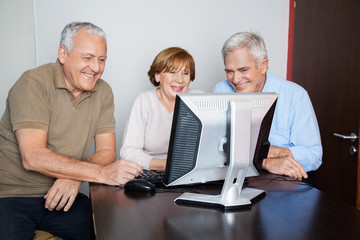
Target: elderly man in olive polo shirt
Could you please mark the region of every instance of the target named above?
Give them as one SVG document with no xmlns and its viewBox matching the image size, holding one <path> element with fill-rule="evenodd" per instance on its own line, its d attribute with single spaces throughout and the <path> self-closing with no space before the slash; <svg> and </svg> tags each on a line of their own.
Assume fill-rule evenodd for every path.
<svg viewBox="0 0 360 240">
<path fill-rule="evenodd" d="M 125 160 L 116 161 L 115 128 L 113 94 L 109 85 L 100 78 L 104 70 L 107 56 L 106 37 L 102 29 L 90 23 L 82 22 L 75 22 L 67 25 L 62 32 L 57 61 L 25 72 L 9 91 L 5 112 L 0 123 L 0 239 L 32 239 L 35 229 L 45 230 L 64 239 L 88 239 L 90 231 L 89 199 L 78 191 L 83 181 L 96 182 L 111 185 L 123 184 L 137 176 L 142 170 L 138 164 Z M 88 157 L 87 156 L 93 140 L 95 140 L 95 153 Z"/>
</svg>

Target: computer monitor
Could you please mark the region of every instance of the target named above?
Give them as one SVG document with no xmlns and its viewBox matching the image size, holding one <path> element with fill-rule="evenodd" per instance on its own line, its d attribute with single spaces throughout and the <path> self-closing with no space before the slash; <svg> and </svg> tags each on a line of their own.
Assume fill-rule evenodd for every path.
<svg viewBox="0 0 360 240">
<path fill-rule="evenodd" d="M 192 94 L 178 94 L 176 99 L 164 180 L 166 186 L 186 185 L 221 180 L 225 181 L 220 195 L 213 195 L 190 193 L 185 193 L 174 201 L 178 203 L 190 203 L 221 206 L 226 209 L 242 207 L 250 205 L 253 198 L 264 192 L 257 189 L 242 188 L 245 177 L 260 175 L 258 171 L 261 166 L 262 159 L 266 158 L 269 146 L 268 137 L 276 104 L 277 93 L 229 93 L 225 94 L 211 93 L 194 93 Z"/>
</svg>

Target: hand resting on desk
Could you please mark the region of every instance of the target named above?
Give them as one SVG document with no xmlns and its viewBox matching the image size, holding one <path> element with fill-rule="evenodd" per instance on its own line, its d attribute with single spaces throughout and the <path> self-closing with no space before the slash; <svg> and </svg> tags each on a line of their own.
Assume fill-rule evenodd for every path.
<svg viewBox="0 0 360 240">
<path fill-rule="evenodd" d="M 301 181 L 303 178 L 307 178 L 308 176 L 306 172 L 300 163 L 295 160 L 291 152 L 288 148 L 283 148 L 272 146 L 270 146 L 269 152 L 267 158 L 262 162 L 262 168 L 272 173 L 276 174 L 289 176 Z"/>
</svg>

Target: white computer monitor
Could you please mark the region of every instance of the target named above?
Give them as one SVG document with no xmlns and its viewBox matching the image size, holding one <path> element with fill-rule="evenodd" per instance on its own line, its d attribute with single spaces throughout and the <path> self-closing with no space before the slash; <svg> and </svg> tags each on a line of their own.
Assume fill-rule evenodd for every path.
<svg viewBox="0 0 360 240">
<path fill-rule="evenodd" d="M 211 195 L 191 193 L 185 193 L 175 200 L 178 203 L 191 203 L 221 206 L 227 209 L 243 207 L 251 204 L 251 199 L 263 193 L 263 190 L 242 188 L 245 177 L 254 176 L 259 174 L 258 170 L 261 166 L 262 159 L 266 157 L 269 146 L 268 137 L 276 104 L 277 93 L 230 93 L 226 94 L 206 93 L 178 94 L 176 98 L 165 176 L 163 181 L 166 186 L 186 185 L 221 180 L 225 180 L 222 191 L 220 195 Z"/>
</svg>

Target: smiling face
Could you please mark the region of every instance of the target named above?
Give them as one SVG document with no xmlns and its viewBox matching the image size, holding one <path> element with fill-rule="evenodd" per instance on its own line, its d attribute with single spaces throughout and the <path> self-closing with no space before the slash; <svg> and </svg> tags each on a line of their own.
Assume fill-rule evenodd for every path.
<svg viewBox="0 0 360 240">
<path fill-rule="evenodd" d="M 257 63 L 249 52 L 247 48 L 237 48 L 227 54 L 225 58 L 225 70 L 228 80 L 230 84 L 236 92 L 261 92 L 264 86 L 266 78 L 266 73 L 268 65 L 268 59 L 263 60 L 260 67 L 257 66 Z"/>
<path fill-rule="evenodd" d="M 107 56 L 107 48 L 105 40 L 97 35 L 87 33 L 86 29 L 79 29 L 73 40 L 73 47 L 71 51 L 67 52 L 64 46 L 60 46 L 58 52 L 58 57 L 63 66 L 67 87 L 73 92 L 75 96 L 79 96 L 84 91 L 88 91 L 93 89 L 103 73 L 105 68 L 105 63 Z"/>
<path fill-rule="evenodd" d="M 155 74 L 155 76 L 156 82 L 160 83 L 160 86 L 159 91 L 162 98 L 162 99 L 167 101 L 168 102 L 175 102 L 176 94 L 181 93 L 185 93 L 188 91 L 190 82 L 190 75 L 189 71 L 184 67 L 186 66 L 183 66 L 178 69 L 172 69 L 168 72 L 163 72 Z"/>
</svg>

